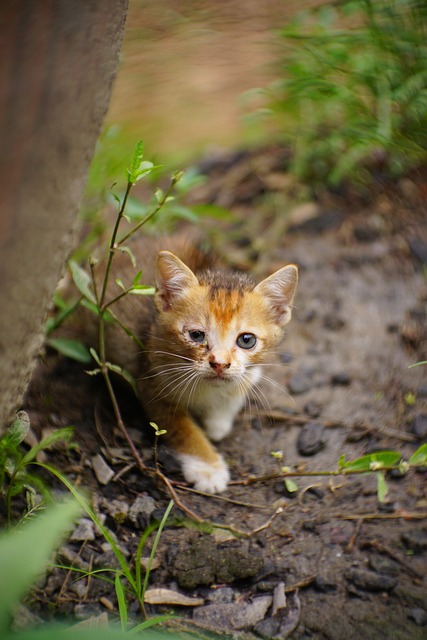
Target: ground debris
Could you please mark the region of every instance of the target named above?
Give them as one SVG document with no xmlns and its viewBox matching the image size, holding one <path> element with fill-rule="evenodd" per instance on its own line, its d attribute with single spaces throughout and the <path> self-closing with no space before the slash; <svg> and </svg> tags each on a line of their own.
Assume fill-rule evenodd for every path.
<svg viewBox="0 0 427 640">
<path fill-rule="evenodd" d="M 170 572 L 182 588 L 192 589 L 199 585 L 210 585 L 216 582 L 220 584 L 253 577 L 257 575 L 261 569 L 263 564 L 262 554 L 247 541 L 233 541 L 217 544 L 210 535 L 197 537 L 191 541 L 184 549 L 172 551 L 170 555 Z"/>
<path fill-rule="evenodd" d="M 190 597 L 170 589 L 160 588 L 146 589 L 144 600 L 147 604 L 158 605 L 169 605 L 192 606 L 199 606 L 204 604 L 204 598 Z"/>
<path fill-rule="evenodd" d="M 96 477 L 99 483 L 103 485 L 107 485 L 111 481 L 115 474 L 115 472 L 109 467 L 104 458 L 99 454 L 97 454 L 91 458 L 92 466 Z"/>
<path fill-rule="evenodd" d="M 272 596 L 266 595 L 264 596 L 258 596 L 247 602 L 237 602 L 222 604 L 211 604 L 195 609 L 193 615 L 193 620 L 204 625 L 211 629 L 227 631 L 233 630 L 248 629 L 254 627 L 256 623 L 263 619 L 272 603 Z"/>
</svg>

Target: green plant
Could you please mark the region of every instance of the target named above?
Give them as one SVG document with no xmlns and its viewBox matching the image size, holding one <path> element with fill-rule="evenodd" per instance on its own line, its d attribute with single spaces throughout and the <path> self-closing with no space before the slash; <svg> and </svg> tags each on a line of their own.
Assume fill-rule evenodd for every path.
<svg viewBox="0 0 427 640">
<path fill-rule="evenodd" d="M 73 434 L 73 429 L 68 427 L 54 431 L 26 452 L 22 445 L 30 430 L 30 421 L 26 411 L 19 411 L 15 420 L 0 439 L 0 495 L 4 500 L 7 521 L 9 528 L 11 523 L 11 502 L 13 497 L 25 492 L 27 508 L 27 514 L 32 512 L 36 508 L 35 497 L 37 492 L 48 499 L 49 492 L 44 482 L 37 476 L 30 472 L 30 464 L 35 460 L 38 453 L 49 448 L 59 442 L 69 443 Z"/>
<path fill-rule="evenodd" d="M 129 632 L 125 632 L 123 623 L 128 612 L 122 613 L 122 630 L 113 627 L 107 628 L 74 628 L 68 625 L 44 624 L 40 627 L 26 631 L 14 631 L 10 630 L 11 613 L 14 607 L 30 588 L 32 584 L 46 568 L 52 554 L 68 531 L 84 506 L 87 512 L 87 507 L 80 495 L 80 500 L 69 500 L 51 507 L 44 513 L 38 515 L 35 519 L 8 532 L 0 533 L 0 637 L 4 640 L 123 640 L 129 637 Z M 153 624 L 160 621 L 161 617 L 132 628 L 130 632 L 135 633 L 143 631 Z M 151 633 L 149 639 L 165 637 L 167 634 Z M 120 573 L 116 572 L 116 583 L 120 582 Z M 119 598 L 124 592 L 118 588 Z M 152 556 L 155 552 L 154 544 Z M 169 508 L 164 521 L 170 510 Z"/>
<path fill-rule="evenodd" d="M 298 485 L 291 479 L 301 477 L 322 477 L 375 474 L 377 479 L 377 494 L 379 503 L 383 503 L 388 493 L 388 486 L 386 480 L 386 471 L 398 470 L 404 475 L 411 469 L 427 466 L 427 443 L 423 443 L 412 455 L 408 460 L 403 460 L 399 452 L 391 450 L 382 451 L 362 456 L 354 460 L 347 461 L 344 455 L 340 456 L 336 470 L 298 471 L 292 471 L 288 466 L 281 466 L 279 473 L 268 477 L 273 478 L 282 477 L 289 492 L 298 491 Z M 270 454 L 280 463 L 283 458 L 283 451 L 275 451 Z M 259 481 L 266 481 L 267 477 L 253 479 Z"/>
<path fill-rule="evenodd" d="M 328 3 L 316 9 L 299 14 L 295 20 L 279 32 L 280 44 L 283 52 L 281 62 L 281 77 L 262 93 L 267 103 L 266 111 L 278 125 L 284 139 L 292 142 L 294 154 L 291 167 L 301 179 L 337 185 L 347 178 L 357 183 L 369 181 L 372 170 L 378 169 L 391 176 L 397 176 L 427 159 L 427 4 L 419 0 L 345 0 L 339 3 Z"/>
<path fill-rule="evenodd" d="M 100 520 L 85 498 L 64 475 L 49 465 L 42 463 L 36 463 L 58 478 L 67 488 L 80 506 L 86 513 L 96 526 L 110 546 L 120 566 L 120 570 L 104 569 L 89 574 L 97 576 L 101 573 L 114 573 L 114 582 L 122 629 L 127 629 L 128 615 L 126 593 L 130 591 L 136 599 L 145 620 L 132 630 L 142 630 L 171 617 L 162 615 L 152 619 L 147 619 L 144 602 L 145 595 L 153 562 L 161 534 L 166 524 L 175 502 L 170 501 L 160 522 L 153 522 L 147 526 L 140 538 L 134 560 L 134 567 L 127 561 L 114 537 L 109 530 Z M 147 568 L 143 576 L 141 570 L 141 561 L 143 549 L 148 538 L 155 530 L 156 532 L 149 558 Z M 122 578 L 126 581 L 127 587 L 123 587 Z"/>
</svg>

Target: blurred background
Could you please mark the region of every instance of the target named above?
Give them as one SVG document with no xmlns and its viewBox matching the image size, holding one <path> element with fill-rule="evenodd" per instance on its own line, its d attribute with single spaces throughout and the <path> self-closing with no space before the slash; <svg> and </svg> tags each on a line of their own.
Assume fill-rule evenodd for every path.
<svg viewBox="0 0 427 640">
<path fill-rule="evenodd" d="M 303 9 L 321 5 L 323 0 L 238 0 L 213 2 L 208 0 L 168 0 L 158 3 L 147 0 L 130 0 L 121 61 L 106 122 L 106 128 L 114 126 L 110 138 L 118 145 L 133 146 L 136 139 L 143 139 L 148 156 L 158 155 L 172 163 L 187 161 L 219 147 L 249 144 L 264 139 L 266 132 L 244 120 L 245 102 L 244 93 L 258 87 L 265 87 L 275 76 L 274 63 L 278 57 L 277 30 Z"/>
</svg>

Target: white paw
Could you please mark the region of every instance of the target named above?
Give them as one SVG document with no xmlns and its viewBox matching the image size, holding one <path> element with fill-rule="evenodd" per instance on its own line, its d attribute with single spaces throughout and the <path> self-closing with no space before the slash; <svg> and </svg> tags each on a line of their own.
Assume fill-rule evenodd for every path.
<svg viewBox="0 0 427 640">
<path fill-rule="evenodd" d="M 186 454 L 178 454 L 178 459 L 182 462 L 183 473 L 186 481 L 193 484 L 196 490 L 206 493 L 222 493 L 226 488 L 230 478 L 229 472 L 226 464 L 221 456 L 218 456 L 218 461 L 212 464 L 207 463 L 200 458 Z"/>
</svg>

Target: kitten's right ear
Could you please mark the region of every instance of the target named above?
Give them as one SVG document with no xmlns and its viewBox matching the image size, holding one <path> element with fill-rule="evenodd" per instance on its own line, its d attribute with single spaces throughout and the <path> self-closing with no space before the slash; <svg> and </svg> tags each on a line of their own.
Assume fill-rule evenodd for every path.
<svg viewBox="0 0 427 640">
<path fill-rule="evenodd" d="M 255 291 L 261 294 L 268 302 L 275 321 L 283 327 L 290 320 L 292 304 L 298 281 L 298 268 L 292 264 L 286 266 L 269 276 L 255 287 Z"/>
<path fill-rule="evenodd" d="M 168 251 L 162 251 L 158 254 L 156 266 L 156 274 L 157 296 L 160 300 L 164 311 L 169 310 L 175 299 L 181 297 L 185 290 L 192 286 L 198 285 L 198 280 L 191 270 L 176 256 L 172 253 Z"/>
</svg>

